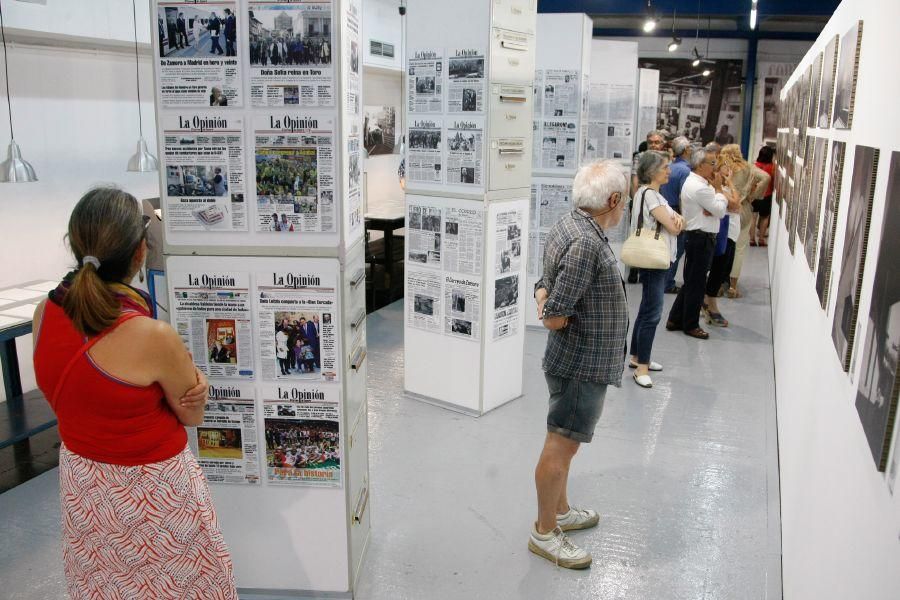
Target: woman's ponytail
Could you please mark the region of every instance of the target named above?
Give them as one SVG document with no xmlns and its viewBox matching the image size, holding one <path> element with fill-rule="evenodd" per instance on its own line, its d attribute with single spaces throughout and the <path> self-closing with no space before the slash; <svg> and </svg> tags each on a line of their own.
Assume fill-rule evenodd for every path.
<svg viewBox="0 0 900 600">
<path fill-rule="evenodd" d="M 98 334 L 114 324 L 120 313 L 120 304 L 114 293 L 101 278 L 95 265 L 86 262 L 76 273 L 70 287 L 67 291 L 63 303 L 64 311 L 78 331 L 90 337 Z"/>
</svg>

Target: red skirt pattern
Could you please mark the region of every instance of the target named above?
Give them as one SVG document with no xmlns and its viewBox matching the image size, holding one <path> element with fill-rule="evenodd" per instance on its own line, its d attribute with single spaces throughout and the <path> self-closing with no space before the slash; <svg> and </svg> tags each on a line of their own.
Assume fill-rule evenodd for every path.
<svg viewBox="0 0 900 600">
<path fill-rule="evenodd" d="M 74 599 L 192 599 L 237 600 L 230 556 L 217 522 L 208 486 L 199 466 L 187 447 L 179 454 L 164 461 L 138 466 L 123 466 L 93 461 L 70 452 L 63 445 L 60 450 L 60 490 L 62 517 L 64 567 L 69 594 Z"/>
</svg>

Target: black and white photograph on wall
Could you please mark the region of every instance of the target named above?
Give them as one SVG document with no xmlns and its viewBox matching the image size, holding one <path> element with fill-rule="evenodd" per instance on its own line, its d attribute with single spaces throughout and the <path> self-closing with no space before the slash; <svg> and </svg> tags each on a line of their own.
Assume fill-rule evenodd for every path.
<svg viewBox="0 0 900 600">
<path fill-rule="evenodd" d="M 811 158 L 812 162 L 808 175 L 809 181 L 808 185 L 809 195 L 807 206 L 807 216 L 804 240 L 805 255 L 810 271 L 814 272 L 820 228 L 819 224 L 821 215 L 823 186 L 825 175 L 825 164 L 827 145 L 827 139 L 817 138 L 814 145 Z"/>
<path fill-rule="evenodd" d="M 414 311 L 417 313 L 432 316 L 434 315 L 434 305 L 435 299 L 424 295 L 414 294 Z"/>
<path fill-rule="evenodd" d="M 829 172 L 824 205 L 824 213 L 822 225 L 822 238 L 820 246 L 816 277 L 816 291 L 823 309 L 827 310 L 831 281 L 835 239 L 837 230 L 837 217 L 839 206 L 844 159 L 846 144 L 842 142 L 833 142 L 831 151 Z"/>
<path fill-rule="evenodd" d="M 250 25 L 249 38 L 249 56 L 251 66 L 313 66 L 330 65 L 332 60 L 331 36 L 332 28 L 330 8 L 318 5 L 284 5 L 270 4 L 260 8 L 252 8 L 248 13 Z"/>
<path fill-rule="evenodd" d="M 709 143 L 715 141 L 723 145 L 730 143 L 740 143 L 741 116 L 742 106 L 741 97 L 743 70 L 743 60 L 706 60 L 703 65 L 710 71 L 709 76 L 703 76 L 703 69 L 693 67 L 690 60 L 662 58 L 645 58 L 639 60 L 639 68 L 659 70 L 659 91 L 657 119 L 657 128 L 674 136 L 682 135 L 695 142 Z M 639 132 L 642 137 L 647 132 Z"/>
<path fill-rule="evenodd" d="M 159 6 L 157 14 L 160 57 L 179 58 L 205 57 L 211 55 L 236 56 L 238 28 L 234 5 L 229 2 L 224 5 L 183 5 L 172 7 Z"/>
<path fill-rule="evenodd" d="M 840 55 L 837 72 L 836 87 L 832 120 L 832 124 L 835 129 L 850 129 L 852 125 L 853 111 L 853 106 L 855 95 L 856 80 L 859 63 L 859 54 L 861 46 L 863 22 L 861 21 L 852 27 L 841 37 L 840 46 Z"/>
<path fill-rule="evenodd" d="M 892 152 L 890 169 L 879 248 L 875 265 L 875 275 L 872 291 L 872 297 L 865 337 L 860 350 L 862 363 L 855 404 L 868 441 L 873 458 L 879 471 L 885 471 L 895 424 L 898 399 L 897 383 L 900 348 L 900 268 L 896 259 L 900 254 L 900 168 L 900 152 Z"/>
<path fill-rule="evenodd" d="M 819 101 L 819 95 L 822 78 L 823 54 L 820 52 L 814 61 L 812 67 L 808 100 L 809 104 L 807 123 L 807 127 L 817 127 L 817 121 Z"/>
<path fill-rule="evenodd" d="M 494 308 L 498 309 L 517 304 L 519 289 L 519 274 L 515 274 L 495 280 L 495 285 Z"/>
<path fill-rule="evenodd" d="M 828 44 L 824 52 L 821 89 L 819 97 L 818 118 L 818 127 L 821 129 L 828 129 L 831 124 L 831 116 L 833 105 L 835 81 L 836 77 L 838 49 L 838 44 L 839 38 L 835 35 Z"/>
<path fill-rule="evenodd" d="M 451 292 L 451 309 L 456 312 L 464 313 L 466 309 L 466 305 L 465 294 L 456 289 Z"/>
<path fill-rule="evenodd" d="M 871 212 L 879 155 L 879 149 L 863 146 L 856 146 L 848 206 L 845 234 L 840 273 L 836 290 L 836 303 L 832 333 L 832 338 L 839 358 L 845 371 L 849 371 L 855 334 L 861 285 L 864 270 Z"/>
<path fill-rule="evenodd" d="M 397 108 L 390 106 L 364 106 L 364 118 L 363 125 L 364 147 L 370 156 L 389 154 L 394 154 L 396 146 L 396 120 Z"/>
<path fill-rule="evenodd" d="M 816 138 L 809 137 L 804 156 L 804 161 L 800 177 L 798 203 L 799 219 L 797 225 L 797 238 L 803 243 L 805 243 L 809 212 L 808 211 L 812 164 L 813 160 L 813 150 Z"/>
<path fill-rule="evenodd" d="M 453 318 L 451 321 L 451 329 L 452 333 L 453 333 L 465 336 L 472 336 L 472 322 L 467 320 Z"/>
<path fill-rule="evenodd" d="M 450 80 L 469 79 L 482 79 L 484 76 L 484 57 L 452 57 L 448 59 L 448 74 Z"/>
</svg>

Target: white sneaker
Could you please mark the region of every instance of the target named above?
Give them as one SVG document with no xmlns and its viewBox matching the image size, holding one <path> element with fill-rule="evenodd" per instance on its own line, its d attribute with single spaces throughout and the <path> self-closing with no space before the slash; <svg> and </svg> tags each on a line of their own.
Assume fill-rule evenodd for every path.
<svg viewBox="0 0 900 600">
<path fill-rule="evenodd" d="M 597 525 L 599 521 L 599 516 L 597 512 L 590 509 L 581 509 L 571 506 L 569 511 L 561 515 L 557 515 L 557 523 L 560 529 L 565 532 L 568 531 L 585 529 L 593 527 Z"/>
<path fill-rule="evenodd" d="M 592 558 L 590 554 L 572 542 L 559 526 L 547 534 L 540 534 L 533 528 L 528 545 L 530 551 L 553 562 L 559 567 L 574 569 L 583 569 L 591 566 Z"/>
</svg>

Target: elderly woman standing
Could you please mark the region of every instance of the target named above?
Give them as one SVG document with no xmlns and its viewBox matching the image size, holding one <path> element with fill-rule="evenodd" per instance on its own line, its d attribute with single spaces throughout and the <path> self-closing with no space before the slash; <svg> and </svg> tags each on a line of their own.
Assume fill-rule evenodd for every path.
<svg viewBox="0 0 900 600">
<path fill-rule="evenodd" d="M 683 230 L 683 218 L 672 209 L 660 192 L 660 187 L 668 181 L 670 172 L 668 156 L 662 152 L 648 151 L 641 154 L 636 172 L 637 179 L 640 186 L 633 200 L 638 219 L 643 218 L 642 227 L 654 232 L 658 227 L 670 250 L 670 264 L 675 262 L 677 251 L 677 236 Z M 630 346 L 631 350 L 630 367 L 636 369 L 632 377 L 639 386 L 647 388 L 653 387 L 648 371 L 661 371 L 663 366 L 650 360 L 652 347 L 656 331 L 662 312 L 668 269 L 641 269 L 642 296 L 638 314 L 634 323 Z"/>
</svg>

